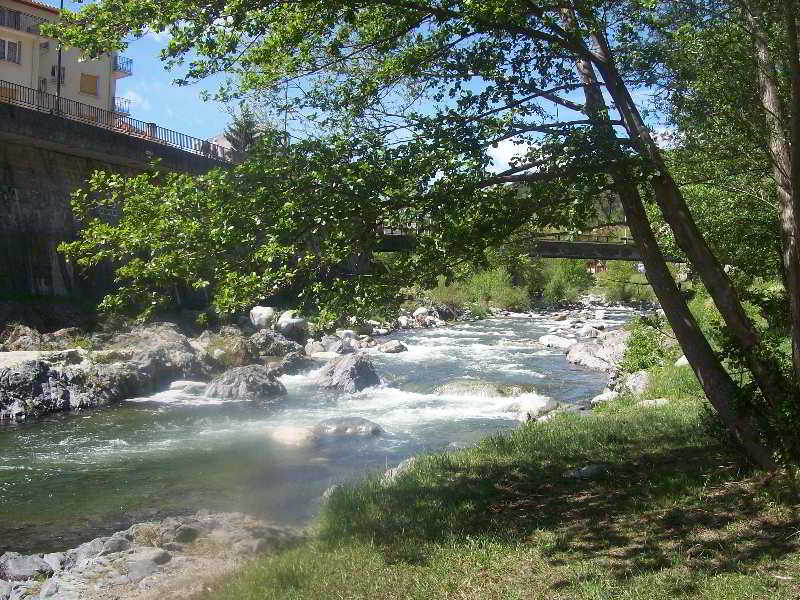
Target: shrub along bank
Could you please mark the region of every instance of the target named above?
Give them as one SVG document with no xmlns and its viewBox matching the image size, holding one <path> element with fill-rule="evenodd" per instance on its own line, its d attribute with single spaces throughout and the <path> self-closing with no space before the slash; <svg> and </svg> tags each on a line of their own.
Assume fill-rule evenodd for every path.
<svg viewBox="0 0 800 600">
<path fill-rule="evenodd" d="M 644 397 L 672 396 L 665 406 L 640 405 L 639 398 L 625 397 L 595 409 L 591 418 L 563 412 L 547 421 L 530 423 L 508 436 L 492 436 L 470 449 L 419 458 L 411 469 L 388 484 L 379 477 L 337 489 L 322 511 L 316 540 L 280 555 L 257 560 L 214 583 L 198 600 L 312 599 L 323 598 L 404 599 L 457 598 L 648 599 L 679 598 L 796 598 L 800 592 L 800 541 L 796 499 L 779 480 L 764 480 L 741 465 L 738 453 L 707 429 L 707 406 L 690 383 L 688 367 L 661 366 Z"/>
</svg>

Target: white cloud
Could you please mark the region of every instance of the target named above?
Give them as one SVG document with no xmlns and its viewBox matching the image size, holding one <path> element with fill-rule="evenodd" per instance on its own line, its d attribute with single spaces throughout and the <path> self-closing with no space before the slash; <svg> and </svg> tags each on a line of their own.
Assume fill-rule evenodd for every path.
<svg viewBox="0 0 800 600">
<path fill-rule="evenodd" d="M 526 142 L 522 143 L 514 143 L 514 139 L 509 139 L 498 142 L 497 147 L 490 147 L 488 152 L 493 161 L 493 170 L 499 172 L 509 168 L 509 162 L 513 157 L 522 155 L 528 151 L 529 146 Z"/>
<path fill-rule="evenodd" d="M 133 90 L 127 90 L 121 97 L 128 99 L 134 107 L 138 108 L 144 111 L 148 111 L 152 109 L 152 105 L 148 99 L 139 93 Z"/>
</svg>

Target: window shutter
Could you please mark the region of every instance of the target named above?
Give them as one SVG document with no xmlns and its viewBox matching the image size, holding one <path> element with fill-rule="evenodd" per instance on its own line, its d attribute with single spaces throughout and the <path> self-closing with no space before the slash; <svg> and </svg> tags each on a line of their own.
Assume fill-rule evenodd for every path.
<svg viewBox="0 0 800 600">
<path fill-rule="evenodd" d="M 5 26 L 6 22 L 6 9 L 4 8 L 0 8 L 0 26 Z"/>
<path fill-rule="evenodd" d="M 0 40 L 0 60 L 5 60 L 6 56 L 6 41 L 4 40 Z"/>
<path fill-rule="evenodd" d="M 16 52 L 16 60 L 17 64 L 21 64 L 21 60 L 22 56 L 21 57 L 22 44 L 21 42 L 17 42 L 16 47 L 17 47 Z"/>
<path fill-rule="evenodd" d="M 11 62 L 18 63 L 18 44 L 13 42 L 8 42 L 7 47 L 7 60 Z"/>
<path fill-rule="evenodd" d="M 96 95 L 98 94 L 98 78 L 99 77 L 82 73 L 80 81 L 80 91 L 87 94 Z"/>
</svg>

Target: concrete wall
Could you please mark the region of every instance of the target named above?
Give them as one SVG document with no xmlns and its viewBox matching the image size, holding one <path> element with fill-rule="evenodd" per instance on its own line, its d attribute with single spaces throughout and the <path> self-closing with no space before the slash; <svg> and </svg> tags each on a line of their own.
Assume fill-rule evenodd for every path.
<svg viewBox="0 0 800 600">
<path fill-rule="evenodd" d="M 195 173 L 205 172 L 221 163 L 167 146 L 17 106 L 0 103 L 0 296 L 29 295 L 45 295 L 98 297 L 110 286 L 110 270 L 99 270 L 87 276 L 77 273 L 55 249 L 61 241 L 74 239 L 79 226 L 70 210 L 69 199 L 72 192 L 83 187 L 92 172 L 99 169 L 132 174 L 143 171 L 152 156 L 160 157 L 165 169 Z"/>
</svg>

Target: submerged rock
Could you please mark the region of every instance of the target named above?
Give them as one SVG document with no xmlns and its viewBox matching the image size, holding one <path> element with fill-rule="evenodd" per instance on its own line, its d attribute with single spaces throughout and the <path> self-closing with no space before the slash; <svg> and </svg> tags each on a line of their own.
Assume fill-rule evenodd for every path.
<svg viewBox="0 0 800 600">
<path fill-rule="evenodd" d="M 514 384 L 490 382 L 479 380 L 464 379 L 452 381 L 435 388 L 434 393 L 441 395 L 459 395 L 493 397 L 512 397 L 530 393 L 535 393 L 535 388 L 533 384 Z"/>
<path fill-rule="evenodd" d="M 317 381 L 323 387 L 336 389 L 344 392 L 353 393 L 381 383 L 380 379 L 374 368 L 372 361 L 364 354 L 349 354 L 332 360 L 324 366 L 319 375 Z"/>
<path fill-rule="evenodd" d="M 318 437 L 343 436 L 364 436 L 377 435 L 384 432 L 382 427 L 376 423 L 360 417 L 337 417 L 324 420 L 317 424 L 313 429 L 313 433 Z"/>
<path fill-rule="evenodd" d="M 213 380 L 206 389 L 205 396 L 209 397 L 245 401 L 259 401 L 268 403 L 277 397 L 286 395 L 287 391 L 281 382 L 277 380 L 267 367 L 259 365 L 250 365 L 234 368 Z"/>
</svg>

